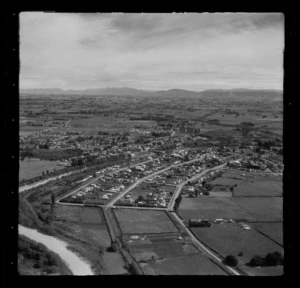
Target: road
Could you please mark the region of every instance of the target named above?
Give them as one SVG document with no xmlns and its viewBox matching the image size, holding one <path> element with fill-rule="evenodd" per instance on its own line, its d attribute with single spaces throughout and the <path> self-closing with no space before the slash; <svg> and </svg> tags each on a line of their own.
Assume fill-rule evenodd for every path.
<svg viewBox="0 0 300 288">
<path fill-rule="evenodd" d="M 222 259 L 221 259 L 211 251 L 202 244 L 191 232 L 185 225 L 175 212 L 171 212 L 174 217 L 177 221 L 182 227 L 190 237 L 193 242 L 200 250 L 204 251 L 212 257 L 219 262 L 224 266 L 232 273 L 235 275 L 241 275 L 240 273 L 233 268 L 228 266 L 226 266 L 222 263 Z"/>
<path fill-rule="evenodd" d="M 189 181 L 193 181 L 209 172 L 223 168 L 226 164 L 227 163 L 225 163 L 220 165 L 212 168 L 206 169 L 192 177 L 193 178 L 188 179 L 180 184 L 181 185 L 178 185 L 176 190 L 171 199 L 168 205 L 168 211 L 173 211 L 174 203 L 175 205 L 175 200 L 179 195 L 182 189 Z"/>
</svg>

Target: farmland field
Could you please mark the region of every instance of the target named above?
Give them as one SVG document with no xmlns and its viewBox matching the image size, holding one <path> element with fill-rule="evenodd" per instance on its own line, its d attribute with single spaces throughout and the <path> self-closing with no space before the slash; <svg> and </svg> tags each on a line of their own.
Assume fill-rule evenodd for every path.
<svg viewBox="0 0 300 288">
<path fill-rule="evenodd" d="M 72 127 L 72 130 L 78 130 L 93 131 L 97 130 L 106 131 L 122 131 L 131 129 L 137 126 L 148 128 L 154 127 L 157 123 L 154 121 L 132 121 L 125 118 L 104 117 L 94 116 L 95 117 L 90 117 L 86 119 L 77 119 L 73 120 L 69 123 Z"/>
<path fill-rule="evenodd" d="M 115 209 L 114 212 L 116 216 L 122 231 L 125 234 L 136 234 L 157 233 L 178 232 L 176 227 L 164 211 L 139 210 L 127 209 Z"/>
<path fill-rule="evenodd" d="M 19 161 L 20 164 L 19 169 L 19 180 L 26 179 L 35 178 L 33 177 L 41 176 L 43 171 L 44 171 L 46 175 L 46 171 L 52 172 L 54 169 L 59 170 L 64 168 L 64 166 L 62 166 L 58 165 L 59 161 L 48 161 L 36 159 L 31 158 L 31 159 L 26 158 L 22 161 Z"/>
<path fill-rule="evenodd" d="M 102 213 L 99 208 L 93 207 L 82 207 L 80 213 L 81 223 L 101 224 L 103 223 L 103 218 Z"/>
<path fill-rule="evenodd" d="M 283 226 L 282 222 L 260 222 L 256 223 L 251 223 L 252 227 L 257 230 L 281 245 L 283 245 Z"/>
<path fill-rule="evenodd" d="M 84 240 L 107 248 L 110 244 L 110 238 L 106 228 L 106 225 L 103 219 L 102 211 L 98 208 L 94 207 L 81 207 L 62 205 L 58 205 L 55 209 L 55 214 L 58 220 L 67 221 L 68 225 L 68 229 L 72 227 L 72 230 L 76 232 L 76 237 Z"/>
<path fill-rule="evenodd" d="M 63 205 L 58 205 L 55 209 L 55 215 L 60 219 L 62 219 L 66 221 L 76 222 L 80 222 L 80 212 L 82 208 L 82 207 L 71 206 Z"/>
<path fill-rule="evenodd" d="M 282 194 L 282 183 L 278 181 L 277 182 L 273 181 L 264 180 L 260 181 L 254 180 L 252 184 L 252 182 L 245 182 L 240 184 L 235 188 L 233 193 L 233 197 L 251 197 L 260 196 L 268 196 L 272 197 L 277 196 L 281 196 Z"/>
<path fill-rule="evenodd" d="M 205 218 L 214 220 L 218 218 L 246 219 L 250 220 L 254 219 L 251 214 L 246 211 L 246 210 L 235 203 L 230 198 L 226 197 L 211 197 L 207 197 L 193 198 L 183 198 L 180 205 L 179 210 L 179 215 L 186 220 L 194 218 L 198 219 L 201 218 Z"/>
<path fill-rule="evenodd" d="M 283 266 L 269 267 L 249 267 L 246 265 L 241 265 L 240 268 L 250 276 L 279 276 L 283 275 Z"/>
<path fill-rule="evenodd" d="M 241 180 L 229 178 L 228 178 L 219 177 L 214 180 L 210 182 L 210 184 L 215 185 L 235 185 L 235 184 L 239 185 L 244 181 L 242 180 Z"/>
<path fill-rule="evenodd" d="M 267 253 L 271 253 L 275 251 L 283 253 L 283 248 L 272 241 L 255 230 L 256 229 L 246 230 L 242 229 L 238 223 L 228 223 L 214 224 L 214 222 L 210 228 L 192 228 L 193 233 L 196 235 L 199 240 L 203 242 L 209 247 L 224 257 L 228 255 L 233 255 L 237 257 L 240 264 L 246 264 L 256 255 L 264 257 Z M 241 251 L 244 255 L 238 256 L 238 255 Z"/>
<path fill-rule="evenodd" d="M 234 188 L 233 197 L 244 197 L 267 196 L 273 197 L 278 196 L 282 196 L 282 176 L 263 175 L 235 170 L 228 170 L 220 176 L 209 183 L 215 186 L 212 191 L 217 191 L 219 186 L 225 186 L 238 185 Z"/>
<path fill-rule="evenodd" d="M 141 222 L 135 221 L 134 223 L 132 222 L 119 222 L 121 229 L 124 234 L 135 234 L 154 233 L 173 232 L 177 232 L 178 230 L 170 220 L 169 221 L 149 222 L 144 222 L 146 221 Z"/>
<path fill-rule="evenodd" d="M 156 263 L 145 264 L 142 268 L 146 275 L 228 275 L 212 261 L 204 255 L 191 255 L 189 256 L 181 256 L 156 262 Z"/>
<path fill-rule="evenodd" d="M 230 199 L 240 207 L 246 211 L 256 220 L 253 221 L 282 221 L 283 199 L 282 197 L 234 197 Z"/>
<path fill-rule="evenodd" d="M 167 214 L 163 211 L 147 210 L 143 210 L 139 209 L 139 210 L 128 209 L 124 209 L 118 208 L 120 209 L 114 209 L 114 212 L 119 222 L 153 222 L 170 221 L 170 220 Z"/>
</svg>

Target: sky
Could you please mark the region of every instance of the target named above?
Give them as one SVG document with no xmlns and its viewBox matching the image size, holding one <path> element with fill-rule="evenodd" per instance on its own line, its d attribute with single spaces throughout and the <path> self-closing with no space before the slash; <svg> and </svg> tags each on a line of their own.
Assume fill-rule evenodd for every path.
<svg viewBox="0 0 300 288">
<path fill-rule="evenodd" d="M 61 13 L 21 12 L 20 17 L 20 88 L 46 88 L 81 89 L 115 87 L 128 87 L 149 90 L 183 89 L 195 91 L 210 89 L 250 88 L 255 89 L 283 89 L 284 17 L 281 13 L 155 13 Z"/>
</svg>

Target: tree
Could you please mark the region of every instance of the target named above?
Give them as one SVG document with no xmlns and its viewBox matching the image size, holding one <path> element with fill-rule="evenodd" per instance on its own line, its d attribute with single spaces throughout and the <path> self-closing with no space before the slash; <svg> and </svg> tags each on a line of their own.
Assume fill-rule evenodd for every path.
<svg viewBox="0 0 300 288">
<path fill-rule="evenodd" d="M 258 147 L 254 150 L 256 153 L 261 153 L 261 149 L 262 148 Z"/>
<path fill-rule="evenodd" d="M 264 266 L 265 262 L 264 258 L 258 255 L 255 255 L 250 261 L 247 265 L 253 267 L 260 266 Z"/>
<path fill-rule="evenodd" d="M 117 244 L 116 243 L 112 243 L 110 247 L 107 248 L 107 251 L 110 252 L 116 252 L 117 250 Z"/>
<path fill-rule="evenodd" d="M 274 252 L 272 253 L 268 253 L 265 258 L 265 265 L 268 266 L 275 266 L 282 265 L 283 263 L 283 257 L 281 253 L 279 252 Z"/>
<path fill-rule="evenodd" d="M 79 166 L 82 166 L 84 163 L 83 159 L 79 158 L 77 162 Z"/>
<path fill-rule="evenodd" d="M 226 265 L 233 267 L 237 266 L 238 262 L 238 260 L 235 256 L 231 255 L 228 255 L 223 262 Z"/>
<path fill-rule="evenodd" d="M 137 199 L 139 201 L 145 201 L 145 197 L 141 195 L 139 195 Z"/>
<path fill-rule="evenodd" d="M 129 263 L 127 269 L 131 276 L 132 275 L 139 275 L 138 269 L 137 268 L 134 264 L 130 263 L 130 265 Z"/>
<path fill-rule="evenodd" d="M 52 192 L 51 195 L 51 201 L 52 205 L 54 205 L 56 200 L 56 198 L 54 192 Z"/>
</svg>

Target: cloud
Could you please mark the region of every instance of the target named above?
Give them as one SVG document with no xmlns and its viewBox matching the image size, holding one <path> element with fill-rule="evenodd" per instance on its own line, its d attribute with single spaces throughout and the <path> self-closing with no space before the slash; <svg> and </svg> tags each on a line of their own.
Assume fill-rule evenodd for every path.
<svg viewBox="0 0 300 288">
<path fill-rule="evenodd" d="M 51 87 L 78 89 L 112 86 L 130 86 L 145 89 L 179 88 L 199 90 L 210 85 L 226 85 L 239 87 L 249 79 L 249 85 L 264 85 L 271 88 L 282 86 L 283 36 L 283 14 L 273 14 L 228 13 L 222 14 L 209 13 L 199 14 L 195 13 L 155 14 L 94 13 L 88 14 L 64 13 L 39 13 L 27 12 L 20 15 L 20 55 L 21 63 L 20 86 Z"/>
<path fill-rule="evenodd" d="M 161 26 L 164 17 L 159 14 L 145 14 L 139 13 L 135 14 L 129 13 L 122 13 L 120 14 L 116 14 L 116 17 L 111 21 L 111 25 L 115 28 L 122 32 L 127 33 L 150 33 L 154 30 Z"/>
</svg>

